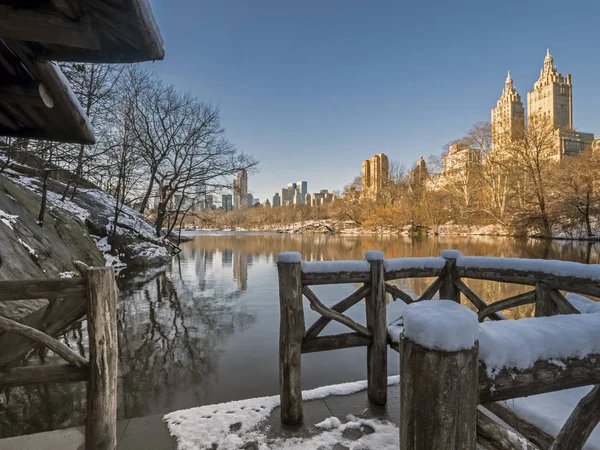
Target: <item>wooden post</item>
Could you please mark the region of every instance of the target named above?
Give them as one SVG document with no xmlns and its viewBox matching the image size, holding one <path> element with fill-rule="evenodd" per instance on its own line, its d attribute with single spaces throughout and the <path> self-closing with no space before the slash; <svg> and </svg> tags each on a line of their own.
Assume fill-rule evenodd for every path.
<svg viewBox="0 0 600 450">
<path fill-rule="evenodd" d="M 387 334 L 386 313 L 387 309 L 386 298 L 384 263 L 384 252 L 372 251 L 365 254 L 365 259 L 370 263 L 371 277 L 371 292 L 366 298 L 366 316 L 367 328 L 372 332 L 372 341 L 367 350 L 367 365 L 368 395 L 369 401 L 377 405 L 385 405 L 387 401 Z"/>
<path fill-rule="evenodd" d="M 535 290 L 535 317 L 551 316 L 558 314 L 558 308 L 551 296 L 551 290 L 545 283 L 541 282 L 537 282 Z"/>
<path fill-rule="evenodd" d="M 115 450 L 117 443 L 117 376 L 118 372 L 117 325 L 116 307 L 117 301 L 117 289 L 114 274 L 114 269 L 111 267 L 91 268 L 86 273 L 88 286 L 87 295 L 87 311 L 90 361 L 90 375 L 88 387 L 86 431 L 85 450 Z"/>
<path fill-rule="evenodd" d="M 405 327 L 404 334 L 400 341 L 400 448 L 415 450 L 448 449 L 476 450 L 478 387 L 478 346 L 475 340 L 477 325 L 476 317 L 456 324 L 460 329 L 459 333 L 467 332 L 468 345 L 473 347 L 454 351 L 446 351 L 427 348 L 412 340 L 410 310 L 405 314 Z M 431 322 L 426 322 L 426 326 L 432 329 L 416 331 L 414 335 L 428 335 L 436 330 L 445 329 L 444 317 L 432 318 Z M 407 310 L 423 306 L 429 302 L 411 304 Z"/>
<path fill-rule="evenodd" d="M 460 256 L 460 252 L 455 250 L 443 250 L 441 255 L 446 261 L 442 276 L 442 283 L 439 290 L 439 298 L 445 300 L 452 300 L 460 304 L 460 291 L 454 282 L 455 277 L 454 272 L 457 258 Z"/>
<path fill-rule="evenodd" d="M 305 331 L 305 327 L 302 296 L 301 269 L 301 254 L 295 252 L 281 253 L 277 264 L 279 279 L 280 313 L 279 360 L 280 395 L 281 401 L 281 419 L 284 424 L 293 425 L 302 423 L 303 418 L 302 394 L 301 381 L 301 363 L 302 343 Z"/>
</svg>

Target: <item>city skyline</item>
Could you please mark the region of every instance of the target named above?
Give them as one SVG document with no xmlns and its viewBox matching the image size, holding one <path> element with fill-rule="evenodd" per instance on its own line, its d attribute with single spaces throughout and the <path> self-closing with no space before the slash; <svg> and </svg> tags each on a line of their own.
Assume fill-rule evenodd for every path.
<svg viewBox="0 0 600 450">
<path fill-rule="evenodd" d="M 465 134 L 473 123 L 489 120 L 489 110 L 495 106 L 508 70 L 523 96 L 539 77 L 539 62 L 549 46 L 563 73 L 573 74 L 574 122 L 576 128 L 599 134 L 597 105 L 600 101 L 597 76 L 600 72 L 595 19 L 600 11 L 597 2 L 579 2 L 577 20 L 565 20 L 563 1 L 505 2 L 491 5 L 476 1 L 434 5 L 424 4 L 402 5 L 387 1 L 370 4 L 356 1 L 310 2 L 291 4 L 267 1 L 249 3 L 240 1 L 202 5 L 182 0 L 190 14 L 182 19 L 165 0 L 151 1 L 167 45 L 166 63 L 152 66 L 164 78 L 220 107 L 227 135 L 236 146 L 260 160 L 260 172 L 251 174 L 251 192 L 260 199 L 270 198 L 277 189 L 300 176 L 311 185 L 338 191 L 360 173 L 360 163 L 369 155 L 381 152 L 410 168 L 421 155 L 439 154 L 446 143 Z"/>
</svg>

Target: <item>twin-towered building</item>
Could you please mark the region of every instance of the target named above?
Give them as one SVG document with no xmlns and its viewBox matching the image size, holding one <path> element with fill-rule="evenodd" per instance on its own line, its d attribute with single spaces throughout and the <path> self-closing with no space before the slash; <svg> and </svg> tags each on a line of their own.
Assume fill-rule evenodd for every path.
<svg viewBox="0 0 600 450">
<path fill-rule="evenodd" d="M 594 137 L 593 133 L 584 133 L 575 131 L 573 124 L 573 96 L 571 75 L 562 76 L 553 64 L 553 58 L 548 50 L 538 79 L 534 84 L 533 90 L 527 94 L 527 126 L 532 127 L 536 121 L 540 123 L 549 124 L 554 130 L 554 135 L 556 146 L 556 153 L 552 156 L 559 159 L 567 155 L 576 155 L 591 147 Z M 509 71 L 502 94 L 491 114 L 492 136 L 493 149 L 500 150 L 509 143 L 523 136 L 525 128 L 525 112 L 521 98 L 516 89 Z"/>
<path fill-rule="evenodd" d="M 385 185 L 389 179 L 389 163 L 388 158 L 384 153 L 380 153 L 371 157 L 371 158 L 362 162 L 362 195 L 368 197 L 377 198 L 381 193 Z"/>
</svg>

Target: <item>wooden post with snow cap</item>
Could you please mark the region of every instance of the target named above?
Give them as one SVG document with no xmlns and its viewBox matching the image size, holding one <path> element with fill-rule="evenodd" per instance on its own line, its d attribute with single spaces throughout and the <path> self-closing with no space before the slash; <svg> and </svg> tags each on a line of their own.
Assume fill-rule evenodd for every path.
<svg viewBox="0 0 600 450">
<path fill-rule="evenodd" d="M 285 252 L 279 254 L 277 263 L 279 280 L 280 312 L 279 359 L 279 370 L 281 409 L 281 419 L 284 424 L 293 425 L 300 424 L 303 419 L 302 392 L 301 383 L 301 364 L 302 342 L 305 331 L 305 327 L 302 296 L 301 267 L 301 254 L 297 252 Z"/>
<path fill-rule="evenodd" d="M 478 393 L 478 347 L 476 339 L 478 327 L 477 315 L 466 307 L 449 301 L 432 300 L 412 304 L 407 307 L 404 316 L 404 331 L 400 341 L 400 448 L 415 450 L 446 449 L 476 450 L 476 436 Z"/>
<path fill-rule="evenodd" d="M 385 405 L 387 401 L 387 335 L 386 310 L 387 312 L 384 264 L 384 253 L 379 251 L 367 251 L 364 258 L 369 262 L 371 274 L 371 290 L 370 295 L 366 297 L 366 316 L 367 328 L 372 332 L 372 341 L 367 350 L 367 364 L 368 394 L 369 401 L 377 405 Z"/>
<path fill-rule="evenodd" d="M 460 304 L 460 291 L 455 283 L 455 268 L 457 259 L 462 256 L 459 250 L 441 250 L 441 255 L 446 261 L 442 276 L 442 281 L 439 292 L 439 298 L 445 300 L 452 300 Z"/>
</svg>

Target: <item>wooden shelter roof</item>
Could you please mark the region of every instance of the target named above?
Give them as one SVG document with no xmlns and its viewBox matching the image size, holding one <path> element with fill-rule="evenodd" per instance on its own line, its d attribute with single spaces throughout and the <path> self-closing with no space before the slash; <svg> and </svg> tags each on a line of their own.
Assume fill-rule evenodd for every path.
<svg viewBox="0 0 600 450">
<path fill-rule="evenodd" d="M 163 41 L 147 0 L 0 0 L 0 135 L 82 143 L 94 143 L 93 130 L 86 116 L 57 65 L 49 61 L 125 63 L 164 59 Z"/>
</svg>

